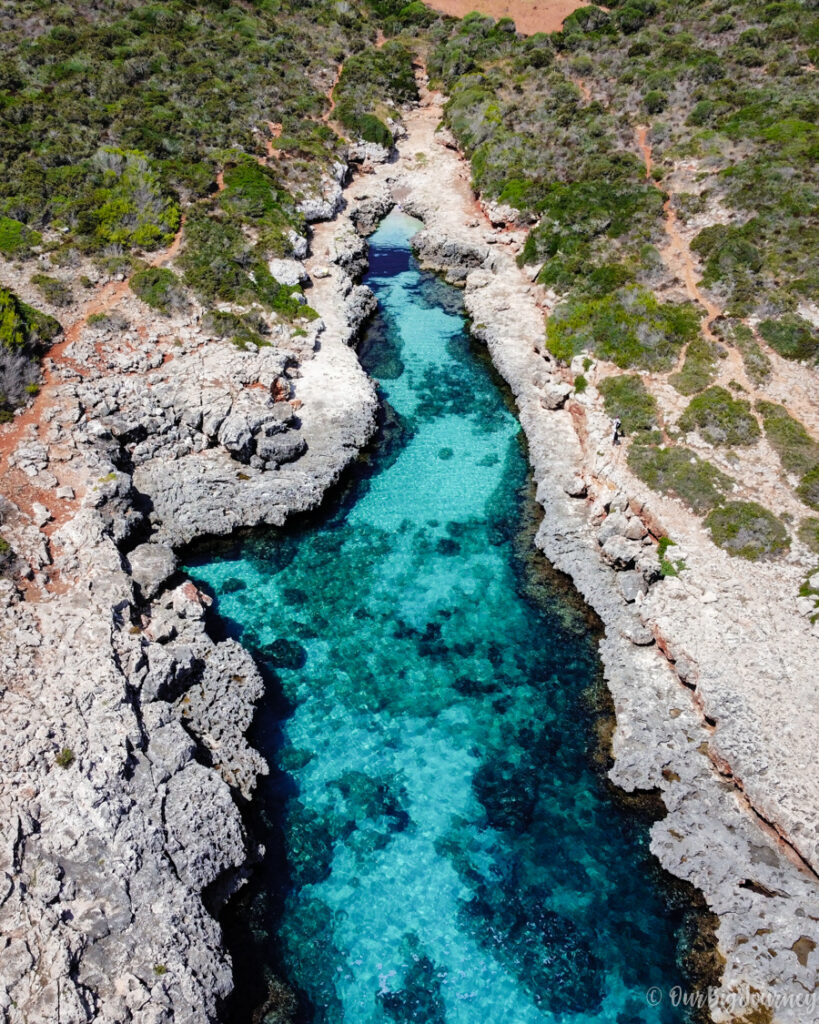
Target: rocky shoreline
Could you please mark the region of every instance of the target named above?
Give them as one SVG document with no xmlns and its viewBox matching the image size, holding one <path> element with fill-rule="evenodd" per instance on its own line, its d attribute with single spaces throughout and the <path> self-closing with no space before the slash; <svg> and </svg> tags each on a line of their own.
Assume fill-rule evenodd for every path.
<svg viewBox="0 0 819 1024">
<path fill-rule="evenodd" d="M 399 160 L 368 168 L 341 199 L 334 182 L 316 214 L 337 219 L 315 225 L 306 270 L 311 278 L 310 301 L 323 317 L 304 332 L 280 331 L 275 347 L 244 352 L 205 337 L 195 322 L 173 324 L 179 346 L 158 337 L 132 357 L 121 338 L 101 370 L 96 339 L 86 330 L 72 343 L 81 374 L 62 363 L 54 400 L 24 432 L 6 464 L 25 484 L 3 508 L 3 533 L 31 569 L 25 594 L 2 582 L 1 758 L 6 766 L 0 800 L 0 1007 L 7 1021 L 213 1021 L 231 985 L 231 967 L 213 914 L 240 882 L 249 854 L 236 801 L 250 798 L 263 762 L 244 739 L 262 683 L 250 656 L 232 641 L 215 644 L 203 628 L 207 598 L 177 575 L 173 549 L 199 536 L 267 523 L 313 508 L 374 431 L 377 400 L 348 343 L 372 308 L 372 294 L 356 283 L 366 266 L 365 237 L 396 202 L 425 223 L 415 242 L 421 260 L 463 286 L 473 329 L 515 395 L 544 514 L 536 543 L 555 566 L 566 573 L 606 626 L 600 649 L 617 713 L 612 779 L 626 790 L 660 790 L 669 814 L 652 828 L 652 849 L 668 871 L 695 884 L 719 918 L 718 943 L 725 965 L 715 1021 L 735 1019 L 750 1008 L 729 998 L 750 988 L 792 998 L 771 1019 L 794 1024 L 819 1017 L 803 1000 L 815 990 L 815 949 L 819 942 L 819 854 L 814 827 L 819 796 L 811 767 L 810 714 L 793 723 L 789 748 L 779 750 L 776 715 L 763 722 L 759 709 L 777 671 L 809 707 L 810 631 L 802 617 L 759 619 L 745 592 L 777 593 L 782 584 L 768 568 L 739 566 L 712 546 L 701 553 L 695 532 L 672 502 L 645 490 L 616 458 L 594 392 L 579 397 L 543 349 L 544 294 L 515 263 L 523 235 L 496 210 L 489 220 L 471 197 L 468 169 L 447 134 L 437 131 L 441 98 L 428 94 L 407 120 Z M 671 521 L 689 570 L 678 579 L 661 577 L 655 542 Z M 48 491 L 66 495 L 67 512 L 31 499 Z M 760 682 L 752 694 L 735 685 L 752 674 Z M 789 644 L 787 660 L 771 643 Z"/>
<path fill-rule="evenodd" d="M 215 915 L 242 879 L 249 855 L 239 807 L 268 767 L 244 739 L 264 684 L 250 655 L 234 641 L 212 642 L 203 623 L 209 599 L 178 574 L 174 549 L 199 536 L 265 523 L 281 524 L 289 514 L 314 508 L 375 430 L 376 394 L 349 345 L 373 306 L 372 294 L 355 283 L 366 264 L 366 243 L 351 232 L 333 243 L 313 305 L 326 317 L 297 332 L 277 327 L 276 347 L 243 350 L 211 338 L 190 318 L 173 324 L 177 345 L 156 339 L 131 356 L 128 336 L 105 335 L 106 363 L 100 366 L 98 334 L 88 326 L 72 332 L 64 360 L 52 367 L 53 383 L 5 461 L 6 487 L 18 501 L 3 498 L 2 524 L 24 578 L 0 581 L 0 691 L 2 783 L 0 790 L 0 1019 L 7 1021 L 213 1022 L 232 987 L 232 969 Z"/>
</svg>

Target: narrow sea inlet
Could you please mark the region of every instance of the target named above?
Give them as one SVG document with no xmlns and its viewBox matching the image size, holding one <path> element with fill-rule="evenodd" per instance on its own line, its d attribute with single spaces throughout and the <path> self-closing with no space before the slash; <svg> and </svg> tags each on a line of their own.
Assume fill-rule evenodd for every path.
<svg viewBox="0 0 819 1024">
<path fill-rule="evenodd" d="M 599 671 L 594 637 L 583 614 L 547 573 L 523 535 L 528 468 L 518 426 L 493 375 L 467 335 L 459 292 L 418 269 L 408 244 L 419 223 L 393 212 L 371 239 L 370 283 L 381 309 L 360 347 L 365 368 L 381 383 L 387 412 L 379 447 L 334 507 L 304 523 L 199 550 L 187 559 L 190 574 L 213 591 L 224 627 L 254 650 L 269 673 L 269 694 L 251 737 L 273 766 L 248 819 L 268 853 L 248 886 L 234 901 L 227 923 L 240 988 L 229 1020 L 281 1022 L 286 998 L 275 994 L 255 1019 L 271 978 L 282 978 L 300 997 L 297 1021 L 355 1024 L 396 1021 L 424 1024 L 663 1024 L 684 1019 L 682 1010 L 647 1004 L 646 991 L 680 984 L 681 922 L 649 851 L 647 826 L 616 805 L 590 759 L 595 736 L 587 695 Z"/>
</svg>

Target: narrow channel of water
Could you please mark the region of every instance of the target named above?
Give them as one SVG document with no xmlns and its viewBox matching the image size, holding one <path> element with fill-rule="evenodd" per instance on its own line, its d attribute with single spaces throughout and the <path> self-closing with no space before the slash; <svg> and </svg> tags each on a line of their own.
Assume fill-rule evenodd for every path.
<svg viewBox="0 0 819 1024">
<path fill-rule="evenodd" d="M 257 652 L 270 677 L 270 694 L 257 719 L 253 739 L 275 767 L 261 787 L 254 822 L 268 854 L 227 921 L 241 990 L 230 1023 L 252 1019 L 246 1005 L 274 973 L 300 994 L 299 1021 L 357 1024 L 395 1021 L 425 1024 L 637 1024 L 681 1022 L 682 1011 L 647 1005 L 646 990 L 679 983 L 680 913 L 670 907 L 649 849 L 647 828 L 613 803 L 601 778 L 589 767 L 593 728 L 585 696 L 600 667 L 588 621 L 532 563 L 537 557 L 520 539 L 528 471 L 518 426 L 487 366 L 471 347 L 458 292 L 416 267 L 407 241 L 420 225 L 394 212 L 372 238 L 369 283 L 378 295 L 380 312 L 361 346 L 362 359 L 392 410 L 378 450 L 336 507 L 307 522 L 202 549 L 188 557 L 188 572 L 212 590 L 225 628 Z M 276 993 L 257 1021 L 284 1021 L 287 999 Z"/>
</svg>

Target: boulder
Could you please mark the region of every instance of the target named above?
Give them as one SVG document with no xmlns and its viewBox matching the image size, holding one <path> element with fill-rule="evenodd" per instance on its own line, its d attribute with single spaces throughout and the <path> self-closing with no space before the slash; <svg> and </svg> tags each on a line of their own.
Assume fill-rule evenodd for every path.
<svg viewBox="0 0 819 1024">
<path fill-rule="evenodd" d="M 300 261 L 293 259 L 283 259 L 275 258 L 270 260 L 268 265 L 271 274 L 279 284 L 291 287 L 307 283 L 309 277 L 304 266 Z"/>
<path fill-rule="evenodd" d="M 178 561 L 171 547 L 161 543 L 147 542 L 136 547 L 128 556 L 131 574 L 143 597 L 148 600 L 156 594 L 164 582 L 176 571 Z"/>
<path fill-rule="evenodd" d="M 565 383 L 554 383 L 545 385 L 542 392 L 541 399 L 541 405 L 548 410 L 556 410 L 563 407 L 572 391 L 572 387 Z"/>
<path fill-rule="evenodd" d="M 257 456 L 265 462 L 268 467 L 275 467 L 297 460 L 307 449 L 307 442 L 295 431 L 288 432 L 270 437 L 262 437 L 257 441 L 256 452 Z"/>
<path fill-rule="evenodd" d="M 611 538 L 616 536 L 625 537 L 629 526 L 629 521 L 621 512 L 611 512 L 605 519 L 597 532 L 597 539 L 599 544 L 603 545 Z"/>
<path fill-rule="evenodd" d="M 632 517 L 629 521 L 625 533 L 626 538 L 632 540 L 641 540 L 647 535 L 647 530 L 639 517 Z"/>
<path fill-rule="evenodd" d="M 626 540 L 623 536 L 613 535 L 606 540 L 602 547 L 602 555 L 605 561 L 616 569 L 621 570 L 629 569 L 633 567 L 640 549 L 634 542 Z"/>
<path fill-rule="evenodd" d="M 585 498 L 587 495 L 587 486 L 585 481 L 582 476 L 575 474 L 564 486 L 565 493 L 571 497 L 578 498 Z"/>
<path fill-rule="evenodd" d="M 626 571 L 618 574 L 617 579 L 618 587 L 624 599 L 628 603 L 633 603 L 646 594 L 648 590 L 648 585 L 643 576 L 639 571 Z"/>
</svg>

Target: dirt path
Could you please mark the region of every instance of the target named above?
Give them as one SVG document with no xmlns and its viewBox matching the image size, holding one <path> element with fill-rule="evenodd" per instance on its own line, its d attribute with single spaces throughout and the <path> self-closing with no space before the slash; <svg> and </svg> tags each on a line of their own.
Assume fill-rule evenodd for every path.
<svg viewBox="0 0 819 1024">
<path fill-rule="evenodd" d="M 664 225 L 668 241 L 668 245 L 663 255 L 670 270 L 684 281 L 686 292 L 690 299 L 703 307 L 707 312 L 701 324 L 702 333 L 711 340 L 715 340 L 709 324 L 722 313 L 721 309 L 701 292 L 696 276 L 694 261 L 688 244 L 682 236 L 678 224 L 677 217 L 672 205 L 673 193 L 668 192 L 668 198 L 664 204 Z M 647 128 L 640 125 L 637 129 L 637 142 L 642 153 L 646 168 L 646 178 L 661 192 L 665 191 L 659 182 L 655 181 L 652 176 L 653 163 L 651 146 L 647 139 Z"/>
<path fill-rule="evenodd" d="M 585 5 L 582 0 L 434 0 L 425 5 L 446 14 L 461 18 L 474 11 L 497 18 L 510 17 L 514 19 L 518 31 L 526 35 L 542 32 L 552 32 L 560 30 L 565 19 L 576 10 Z"/>
<path fill-rule="evenodd" d="M 328 124 L 331 119 L 336 106 L 335 97 L 335 90 L 340 80 L 344 67 L 344 61 L 338 65 L 334 79 L 327 91 L 326 96 L 329 102 L 329 109 L 321 116 L 321 121 Z"/>
</svg>

